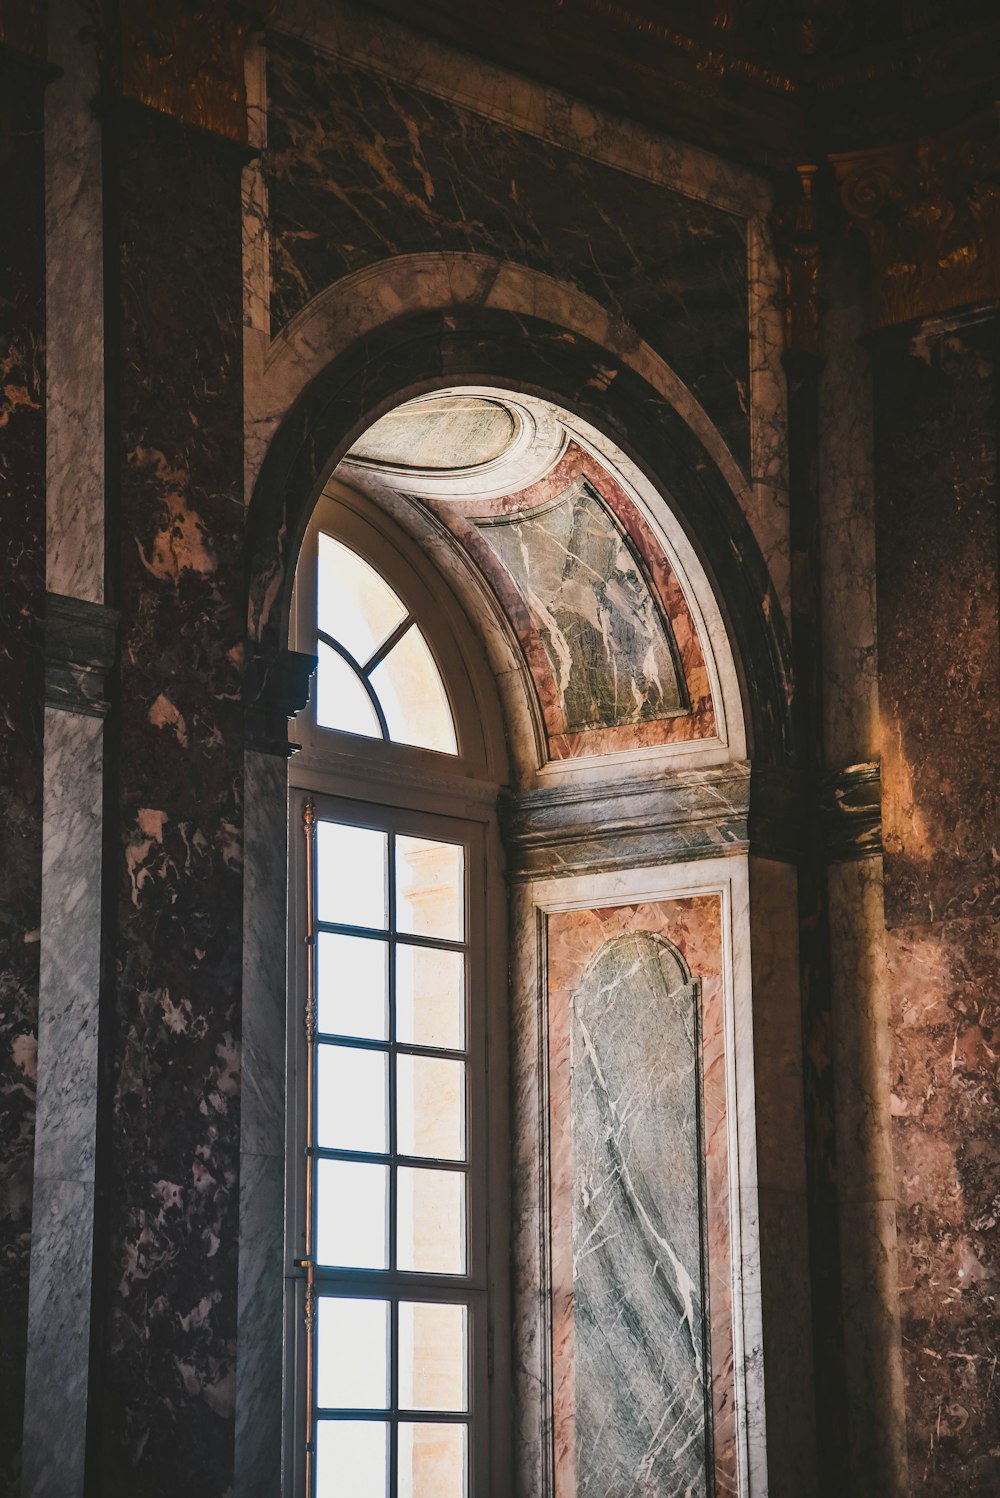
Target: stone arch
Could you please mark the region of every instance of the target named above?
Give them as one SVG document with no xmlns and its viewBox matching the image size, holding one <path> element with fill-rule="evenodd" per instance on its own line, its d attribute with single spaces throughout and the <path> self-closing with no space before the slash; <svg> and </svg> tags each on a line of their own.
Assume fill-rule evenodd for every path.
<svg viewBox="0 0 1000 1498">
<path fill-rule="evenodd" d="M 403 399 L 439 388 L 467 383 L 519 390 L 553 400 L 613 441 L 663 497 L 696 552 L 723 617 L 740 682 L 751 752 L 758 763 L 780 765 L 791 759 L 790 652 L 780 604 L 764 561 L 733 486 L 701 437 L 661 392 L 621 358 L 590 339 L 537 317 L 481 307 L 413 313 L 370 331 L 337 356 L 307 384 L 277 428 L 258 473 L 248 513 L 248 635 L 255 647 L 266 652 L 281 648 L 286 638 L 295 558 L 314 502 L 339 460 L 368 424 Z"/>
</svg>

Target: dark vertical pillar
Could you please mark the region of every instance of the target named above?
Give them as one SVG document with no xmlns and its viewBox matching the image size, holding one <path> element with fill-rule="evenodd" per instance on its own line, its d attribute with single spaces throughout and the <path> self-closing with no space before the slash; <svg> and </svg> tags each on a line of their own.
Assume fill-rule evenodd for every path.
<svg viewBox="0 0 1000 1498">
<path fill-rule="evenodd" d="M 43 70 L 29 59 L 0 47 L 0 230 L 0 1494 L 18 1493 L 24 1382 L 30 1246 L 41 884 L 44 565 L 45 509 L 45 457 L 43 387 L 44 306 L 44 233 Z"/>
<path fill-rule="evenodd" d="M 892 1042 L 893 1150 L 896 1180 L 900 1305 L 911 1492 L 921 1498 L 985 1498 L 1000 1491 L 1000 1383 L 996 1371 L 1000 1261 L 1000 1000 L 997 983 L 1000 954 L 1000 634 L 998 619 L 997 414 L 997 320 L 994 316 L 932 323 L 872 340 L 874 378 L 878 611 L 886 929 Z"/>
<path fill-rule="evenodd" d="M 107 1084 L 105 1203 L 100 1409 L 93 1492 L 135 1498 L 219 1498 L 232 1489 L 237 1282 L 243 750 L 240 696 L 245 607 L 243 600 L 241 150 L 144 107 L 117 105 L 106 127 L 106 253 L 113 258 L 108 290 L 109 482 L 117 487 L 115 603 L 122 613 L 118 737 L 120 844 L 117 849 L 117 932 Z"/>
<path fill-rule="evenodd" d="M 792 637 L 795 684 L 793 707 L 801 796 L 798 878 L 799 945 L 805 1102 L 806 1158 L 819 1485 L 823 1498 L 840 1498 L 847 1490 L 844 1374 L 836 1174 L 831 1018 L 830 940 L 824 836 L 819 800 L 823 771 L 818 468 L 821 358 L 812 351 L 791 351 L 785 357 L 789 396 L 789 497 L 792 564 Z"/>
</svg>

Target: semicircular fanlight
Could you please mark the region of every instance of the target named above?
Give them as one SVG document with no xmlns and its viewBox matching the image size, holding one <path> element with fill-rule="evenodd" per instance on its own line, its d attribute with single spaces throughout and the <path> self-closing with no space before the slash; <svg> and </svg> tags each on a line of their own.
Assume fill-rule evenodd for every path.
<svg viewBox="0 0 1000 1498">
<path fill-rule="evenodd" d="M 459 753 L 454 720 L 438 666 L 415 619 L 383 577 L 365 559 L 325 531 L 319 537 L 317 583 L 317 652 L 316 721 L 320 727 L 369 738 L 382 739 L 453 755 Z"/>
</svg>

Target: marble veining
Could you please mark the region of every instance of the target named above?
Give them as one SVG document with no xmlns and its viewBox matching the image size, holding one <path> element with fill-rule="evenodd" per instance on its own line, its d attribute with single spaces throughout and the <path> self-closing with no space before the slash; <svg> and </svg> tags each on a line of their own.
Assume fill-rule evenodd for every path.
<svg viewBox="0 0 1000 1498">
<path fill-rule="evenodd" d="M 7 207 L 0 215 L 0 623 L 0 1300 L 4 1326 L 0 1337 L 0 1494 L 18 1496 L 31 1219 L 42 844 L 43 624 L 45 601 L 44 246 L 43 71 L 16 64 L 13 53 L 3 73 L 3 147 L 0 151 L 0 199 Z"/>
<path fill-rule="evenodd" d="M 653 1490 L 667 1498 L 706 1492 L 706 1383 L 700 1173 L 698 996 L 669 945 L 639 932 L 617 938 L 596 954 L 573 997 L 571 1031 L 573 1187 L 573 1312 L 576 1492 L 581 1495 L 614 1495 Z"/>
<path fill-rule="evenodd" d="M 686 708 L 668 624 L 655 600 L 637 558 L 596 492 L 584 483 L 534 508 L 476 523 L 484 539 L 519 588 L 536 623 L 563 711 L 562 732 L 652 721 Z"/>
<path fill-rule="evenodd" d="M 270 253 L 272 335 L 325 286 L 377 260 L 421 250 L 467 250 L 550 271 L 553 267 L 646 338 L 691 389 L 746 467 L 748 456 L 747 240 L 744 222 L 729 213 L 426 94 L 420 90 L 276 37 L 268 58 L 268 149 L 265 166 L 272 231 Z"/>
<path fill-rule="evenodd" d="M 736 1493 L 734 1366 L 728 1199 L 728 1138 L 717 900 L 706 898 L 553 913 L 547 917 L 548 1021 L 551 1175 L 552 1351 L 556 1498 L 615 1498 L 627 1494 L 707 1495 Z"/>
</svg>

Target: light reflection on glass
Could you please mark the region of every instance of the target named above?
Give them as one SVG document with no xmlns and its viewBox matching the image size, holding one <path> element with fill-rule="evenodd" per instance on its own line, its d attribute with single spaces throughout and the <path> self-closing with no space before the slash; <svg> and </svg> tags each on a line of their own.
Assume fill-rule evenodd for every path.
<svg viewBox="0 0 1000 1498">
<path fill-rule="evenodd" d="M 401 1270 L 462 1275 L 466 1269 L 465 1233 L 465 1172 L 399 1166 L 398 1171 L 397 1241 L 398 1265 Z"/>
<path fill-rule="evenodd" d="M 396 842 L 397 925 L 400 931 L 435 938 L 460 941 L 464 934 L 464 848 L 459 844 L 400 835 Z"/>
<path fill-rule="evenodd" d="M 462 1412 L 468 1408 L 467 1381 L 467 1309 L 464 1305 L 401 1301 L 399 1307 L 399 1404 L 402 1409 Z"/>
<path fill-rule="evenodd" d="M 422 1056 L 400 1055 L 397 1059 L 397 1148 L 401 1154 L 431 1158 L 461 1160 L 465 1154 L 464 1126 L 465 1118 L 465 1065 L 462 1061 Z"/>
<path fill-rule="evenodd" d="M 317 723 L 322 727 L 371 738 L 381 739 L 382 731 L 377 714 L 367 691 L 359 676 L 346 660 L 323 641 L 317 641 L 316 708 Z"/>
<path fill-rule="evenodd" d="M 419 628 L 414 623 L 371 673 L 370 682 L 380 701 L 391 740 L 453 755 L 458 752 L 453 719 L 444 686 L 436 663 Z"/>
<path fill-rule="evenodd" d="M 449 1049 L 461 1049 L 464 1044 L 464 953 L 443 949 L 409 946 L 401 942 L 397 948 L 396 987 L 396 1035 L 400 1042 Z"/>
<path fill-rule="evenodd" d="M 394 592 L 379 574 L 355 552 L 328 534 L 320 532 L 318 548 L 317 615 L 319 628 L 343 646 L 361 666 L 365 665 L 376 649 L 406 617 L 406 609 Z"/>
<path fill-rule="evenodd" d="M 466 1498 L 468 1458 L 467 1445 L 467 1430 L 464 1424 L 420 1423 L 401 1422 L 399 1428 L 399 1463 L 398 1498 Z"/>
</svg>

